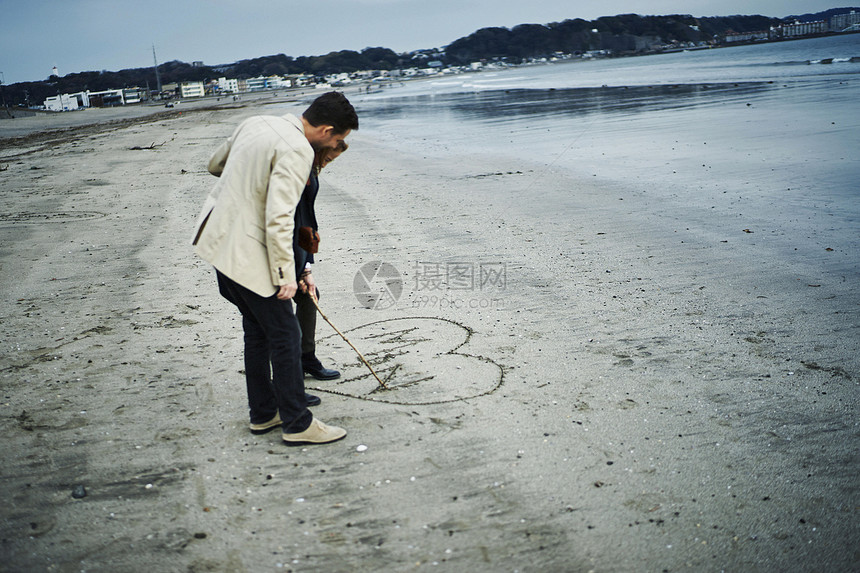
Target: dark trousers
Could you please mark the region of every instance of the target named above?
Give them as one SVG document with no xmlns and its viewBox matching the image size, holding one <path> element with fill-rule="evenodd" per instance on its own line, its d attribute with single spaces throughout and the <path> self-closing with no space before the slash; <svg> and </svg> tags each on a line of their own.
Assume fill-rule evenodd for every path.
<svg viewBox="0 0 860 573">
<path fill-rule="evenodd" d="M 298 291 L 293 299 L 296 305 L 295 314 L 299 324 L 301 333 L 301 351 L 303 356 L 311 355 L 315 355 L 315 336 L 317 311 L 309 294 Z"/>
<path fill-rule="evenodd" d="M 316 322 L 317 310 L 309 294 L 298 291 L 294 298 L 296 306 L 295 313 L 300 327 L 301 337 L 302 365 L 304 369 L 318 370 L 323 368 L 322 364 L 316 356 L 315 351 Z M 319 290 L 317 289 L 316 294 L 319 300 Z"/>
<path fill-rule="evenodd" d="M 301 358 L 299 327 L 290 301 L 278 300 L 276 296 L 262 297 L 217 272 L 220 293 L 229 301 L 238 307 L 243 319 L 244 341 L 244 358 L 250 418 L 252 423 L 262 423 L 271 419 L 279 411 L 285 433 L 295 433 L 303 431 L 309 427 L 312 417 L 306 402 Z"/>
</svg>

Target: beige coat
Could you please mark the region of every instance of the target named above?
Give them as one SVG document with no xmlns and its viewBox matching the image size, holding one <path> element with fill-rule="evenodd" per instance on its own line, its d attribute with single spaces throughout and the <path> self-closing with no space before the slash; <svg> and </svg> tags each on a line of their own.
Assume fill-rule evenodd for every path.
<svg viewBox="0 0 860 573">
<path fill-rule="evenodd" d="M 209 162 L 208 171 L 220 178 L 206 200 L 198 220 L 193 242 L 197 254 L 235 282 L 264 297 L 275 295 L 279 286 L 295 281 L 293 246 L 294 212 L 309 176 L 314 156 L 313 149 L 305 137 L 302 121 L 292 114 L 282 116 L 256 116 L 243 121 L 234 132 L 215 152 Z"/>
</svg>

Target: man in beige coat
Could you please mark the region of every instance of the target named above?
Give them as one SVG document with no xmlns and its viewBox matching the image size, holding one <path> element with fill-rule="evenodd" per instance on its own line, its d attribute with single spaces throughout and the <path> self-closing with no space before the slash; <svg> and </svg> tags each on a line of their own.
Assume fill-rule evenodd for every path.
<svg viewBox="0 0 860 573">
<path fill-rule="evenodd" d="M 243 317 L 245 369 L 252 433 L 264 433 L 281 425 L 284 441 L 290 444 L 314 444 L 331 442 L 345 437 L 346 430 L 322 423 L 311 415 L 304 389 L 299 329 L 290 300 L 297 291 L 293 250 L 294 212 L 310 174 L 315 151 L 336 147 L 359 124 L 354 108 L 341 93 L 330 92 L 317 98 L 301 116 L 256 116 L 243 121 L 234 132 L 213 154 L 207 170 L 220 178 L 207 199 L 198 219 L 194 241 L 197 254 L 215 267 L 220 293 L 238 307 Z"/>
</svg>

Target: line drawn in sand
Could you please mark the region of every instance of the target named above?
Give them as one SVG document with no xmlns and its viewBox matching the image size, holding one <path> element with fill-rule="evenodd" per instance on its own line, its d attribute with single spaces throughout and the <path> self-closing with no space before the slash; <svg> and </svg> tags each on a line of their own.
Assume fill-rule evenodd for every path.
<svg viewBox="0 0 860 573">
<path fill-rule="evenodd" d="M 7 213 L 0 213 L 0 223 L 21 223 L 25 224 L 44 223 L 63 223 L 75 221 L 102 218 L 106 217 L 106 214 L 92 211 L 64 211 L 66 212 L 44 213 L 29 212 Z"/>
<path fill-rule="evenodd" d="M 310 389 L 370 401 L 401 405 L 425 405 L 446 403 L 488 395 L 496 391 L 504 381 L 505 367 L 486 357 L 462 351 L 474 333 L 472 329 L 452 320 L 434 317 L 405 317 L 377 321 L 345 331 L 356 345 L 387 387 L 380 386 L 376 379 L 348 345 L 336 334 L 318 339 L 316 353 L 334 363 L 342 371 L 342 378 Z"/>
</svg>

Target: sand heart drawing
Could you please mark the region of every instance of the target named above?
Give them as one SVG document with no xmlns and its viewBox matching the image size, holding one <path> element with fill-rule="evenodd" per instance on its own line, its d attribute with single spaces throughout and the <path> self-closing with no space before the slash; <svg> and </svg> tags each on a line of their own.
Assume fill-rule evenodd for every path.
<svg viewBox="0 0 860 573">
<path fill-rule="evenodd" d="M 437 404 L 484 396 L 496 391 L 503 384 L 505 368 L 488 357 L 468 353 L 466 348 L 475 331 L 452 320 L 433 317 L 411 317 L 383 320 L 363 325 L 343 332 L 360 351 L 386 386 L 382 387 L 352 349 L 336 333 L 317 340 L 317 355 L 340 370 L 342 375 L 340 379 L 311 386 L 311 379 L 305 381 L 309 389 L 379 402 L 406 405 Z"/>
</svg>

